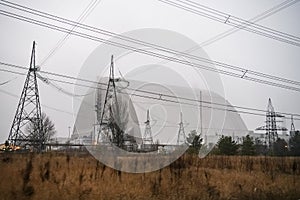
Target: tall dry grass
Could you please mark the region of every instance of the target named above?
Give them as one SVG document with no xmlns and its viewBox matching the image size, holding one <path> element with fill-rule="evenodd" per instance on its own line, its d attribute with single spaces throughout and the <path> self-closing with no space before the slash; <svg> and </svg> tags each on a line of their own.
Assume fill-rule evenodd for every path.
<svg viewBox="0 0 300 200">
<path fill-rule="evenodd" d="M 300 158 L 288 157 L 273 157 L 209 156 L 203 159 L 190 155 L 185 155 L 167 167 L 151 173 L 137 174 L 124 173 L 105 166 L 86 153 L 80 152 L 52 153 L 34 154 L 30 153 L 26 154 L 17 153 L 5 154 L 0 154 L 0 199 L 105 199 L 300 199 Z"/>
</svg>

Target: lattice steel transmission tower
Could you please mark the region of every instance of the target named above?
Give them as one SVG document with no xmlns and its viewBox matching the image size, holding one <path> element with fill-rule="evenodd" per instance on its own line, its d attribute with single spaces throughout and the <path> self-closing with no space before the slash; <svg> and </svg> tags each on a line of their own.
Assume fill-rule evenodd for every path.
<svg viewBox="0 0 300 200">
<path fill-rule="evenodd" d="M 177 137 L 177 145 L 187 144 L 186 143 L 186 137 L 185 133 L 183 120 L 182 113 L 181 111 L 180 113 L 180 118 L 179 129 Z"/>
<path fill-rule="evenodd" d="M 290 137 L 294 137 L 295 135 L 295 130 L 296 132 L 293 118 L 293 115 L 291 115 L 291 126 L 290 133 Z"/>
<path fill-rule="evenodd" d="M 263 126 L 257 128 L 256 130 L 264 130 L 266 131 L 266 135 L 265 135 L 268 146 L 271 147 L 276 140 L 277 142 L 278 136 L 278 132 L 276 131 L 286 131 L 287 129 L 283 127 L 281 127 L 276 123 L 279 122 L 276 118 L 281 118 L 285 116 L 279 114 L 275 112 L 271 99 L 269 98 L 267 110 L 266 117 L 266 124 Z"/>
<path fill-rule="evenodd" d="M 143 140 L 143 144 L 148 145 L 153 145 L 153 141 L 152 132 L 150 124 L 150 114 L 148 109 L 147 112 L 147 120 L 145 122 L 145 130 Z"/>
<path fill-rule="evenodd" d="M 114 71 L 114 66 L 113 57 L 112 55 L 111 60 L 110 69 L 108 82 L 103 105 L 102 112 L 100 120 L 100 129 L 98 133 L 97 139 L 97 143 L 99 143 L 99 139 L 101 134 L 105 137 L 112 143 L 118 147 L 122 148 L 124 144 L 124 131 L 122 127 L 121 126 L 120 114 L 118 101 L 117 94 L 117 90 L 115 82 Z"/>
<path fill-rule="evenodd" d="M 26 147 L 30 146 L 39 151 L 43 150 L 45 147 L 45 139 L 44 134 L 42 130 L 42 126 L 41 111 L 40 100 L 37 81 L 37 75 L 36 73 L 38 70 L 35 64 L 35 42 L 33 42 L 30 65 L 21 95 L 16 112 L 9 135 L 8 141 L 11 145 L 16 146 Z M 32 129 L 26 130 L 28 125 L 31 125 Z"/>
</svg>

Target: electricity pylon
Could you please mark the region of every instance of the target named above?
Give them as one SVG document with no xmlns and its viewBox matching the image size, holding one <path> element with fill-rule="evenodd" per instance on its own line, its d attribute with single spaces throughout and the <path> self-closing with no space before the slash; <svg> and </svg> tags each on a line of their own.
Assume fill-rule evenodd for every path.
<svg viewBox="0 0 300 200">
<path fill-rule="evenodd" d="M 18 105 L 16 112 L 9 135 L 8 140 L 11 145 L 25 147 L 30 146 L 39 151 L 43 150 L 45 147 L 45 139 L 44 134 L 42 130 L 42 126 L 41 111 L 40 100 L 37 81 L 37 73 L 38 69 L 35 64 L 35 42 L 33 42 L 33 46 L 31 55 L 30 66 L 26 78 L 20 99 Z M 32 129 L 26 129 L 31 124 Z"/>
<path fill-rule="evenodd" d="M 145 123 L 146 127 L 145 125 L 145 130 L 143 140 L 143 144 L 149 145 L 153 145 L 153 141 L 152 132 L 150 124 L 150 114 L 148 109 L 147 112 L 147 119 Z"/>
<path fill-rule="evenodd" d="M 121 127 L 122 123 L 121 123 L 119 107 L 117 96 L 117 90 L 115 82 L 116 80 L 114 77 L 114 66 L 113 57 L 112 55 L 111 60 L 110 71 L 109 78 L 105 95 L 104 104 L 102 108 L 102 113 L 100 117 L 100 128 L 97 139 L 97 144 L 99 141 L 100 135 L 103 134 L 103 136 L 111 142 L 118 147 L 122 148 L 124 144 L 124 132 L 123 127 Z"/>
<path fill-rule="evenodd" d="M 269 98 L 267 110 L 266 115 L 266 123 L 265 125 L 258 128 L 255 130 L 265 130 L 266 132 L 266 142 L 268 142 L 269 147 L 273 146 L 274 142 L 277 141 L 278 137 L 278 135 L 277 131 L 286 131 L 287 129 L 283 127 L 278 126 L 276 118 L 281 118 L 285 116 L 279 114 L 275 112 L 271 99 Z"/>
<path fill-rule="evenodd" d="M 290 137 L 294 137 L 295 135 L 295 127 L 293 117 L 293 115 L 291 115 L 291 126 L 290 133 Z"/>
<path fill-rule="evenodd" d="M 177 145 L 187 144 L 186 143 L 186 138 L 185 134 L 183 121 L 182 112 L 180 114 L 180 118 L 179 129 L 177 137 Z"/>
</svg>

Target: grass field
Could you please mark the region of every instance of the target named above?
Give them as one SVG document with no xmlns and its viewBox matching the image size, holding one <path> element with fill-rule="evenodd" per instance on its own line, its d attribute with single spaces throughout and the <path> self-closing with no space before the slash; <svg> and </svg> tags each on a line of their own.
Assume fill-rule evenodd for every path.
<svg viewBox="0 0 300 200">
<path fill-rule="evenodd" d="M 44 154 L 24 153 L 0 153 L 0 199 L 34 199 L 38 200 L 45 199 L 134 199 L 254 199 L 300 199 L 300 158 L 290 157 L 279 157 L 211 156 L 201 159 L 196 156 L 186 154 L 169 166 L 154 172 L 142 174 L 132 174 L 120 172 L 105 166 L 88 154 L 83 152 L 74 152 L 58 153 L 53 152 Z"/>
</svg>

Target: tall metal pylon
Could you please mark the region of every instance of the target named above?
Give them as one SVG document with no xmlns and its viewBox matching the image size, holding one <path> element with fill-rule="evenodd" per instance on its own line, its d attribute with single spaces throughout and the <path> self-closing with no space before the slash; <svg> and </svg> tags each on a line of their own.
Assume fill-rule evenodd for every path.
<svg viewBox="0 0 300 200">
<path fill-rule="evenodd" d="M 149 145 L 153 145 L 153 141 L 152 132 L 150 124 L 150 117 L 149 108 L 147 111 L 147 120 L 145 122 L 145 130 L 143 140 L 143 144 Z"/>
<path fill-rule="evenodd" d="M 35 41 L 33 44 L 31 56 L 30 65 L 21 95 L 16 112 L 9 135 L 8 140 L 9 143 L 14 146 L 18 146 L 25 147 L 30 146 L 39 151 L 43 150 L 45 147 L 45 139 L 44 134 L 42 130 L 42 126 L 41 111 L 40 100 L 37 81 L 37 77 L 36 73 L 38 70 L 35 64 Z M 26 128 L 31 122 L 32 124 L 33 130 L 28 131 Z"/>
<path fill-rule="evenodd" d="M 100 136 L 102 134 L 108 139 L 115 145 L 118 147 L 123 147 L 124 141 L 124 131 L 121 126 L 120 128 L 121 123 L 120 118 L 120 114 L 117 96 L 117 92 L 114 75 L 114 67 L 113 56 L 111 56 L 110 72 L 109 77 L 108 83 L 105 96 L 104 103 L 100 120 L 100 129 L 98 133 L 97 142 L 99 142 Z"/>
<path fill-rule="evenodd" d="M 185 134 L 183 121 L 182 112 L 180 112 L 180 118 L 179 129 L 177 137 L 177 145 L 187 144 L 186 143 L 186 136 Z"/>
<path fill-rule="evenodd" d="M 295 128 L 294 124 L 293 115 L 291 115 L 291 126 L 290 133 L 290 137 L 294 137 L 295 135 Z"/>
<path fill-rule="evenodd" d="M 286 131 L 287 129 L 283 127 L 278 126 L 277 123 L 278 122 L 276 118 L 281 118 L 285 116 L 279 114 L 275 112 L 271 99 L 269 98 L 267 110 L 266 115 L 266 125 L 263 126 L 256 129 L 257 130 L 265 130 L 266 132 L 266 142 L 267 142 L 269 147 L 272 146 L 275 141 L 277 141 L 278 137 L 278 135 L 277 131 Z"/>
</svg>

